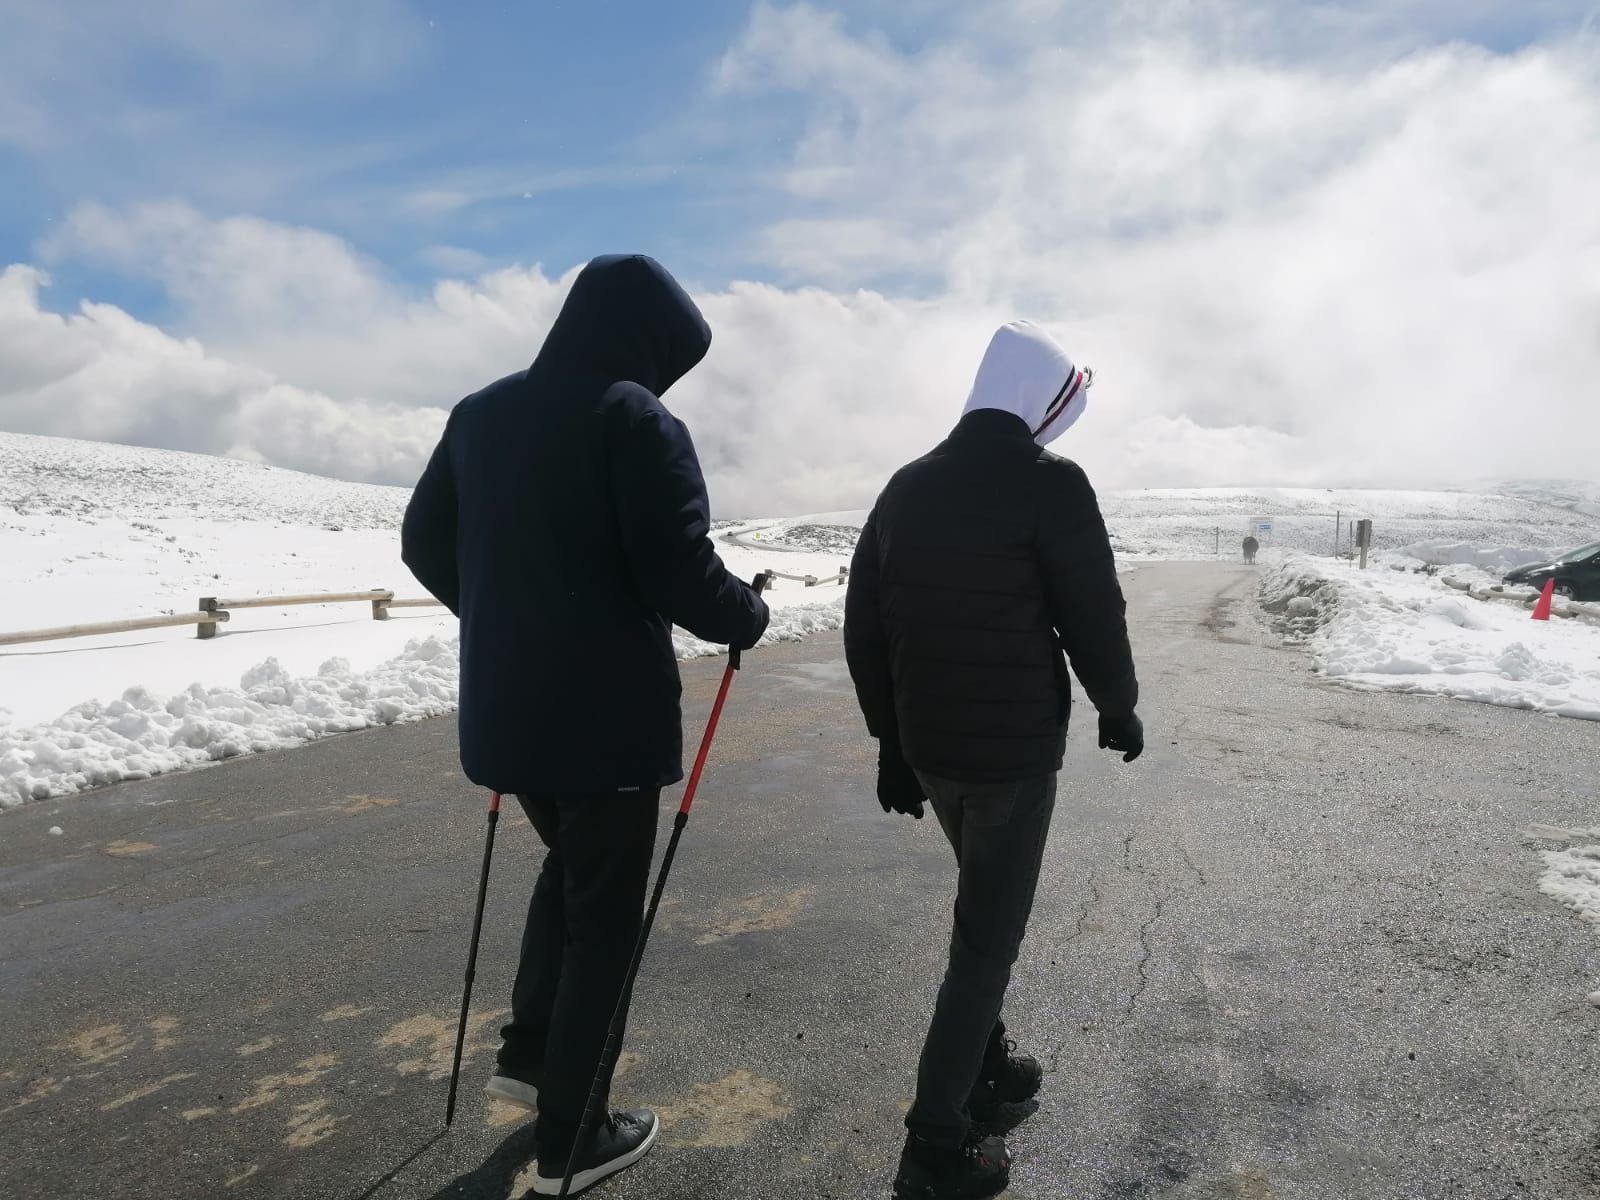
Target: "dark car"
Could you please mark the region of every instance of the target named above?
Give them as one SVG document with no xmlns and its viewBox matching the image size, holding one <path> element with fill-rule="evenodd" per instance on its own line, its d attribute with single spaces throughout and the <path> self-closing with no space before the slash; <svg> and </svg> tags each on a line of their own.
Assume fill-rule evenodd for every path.
<svg viewBox="0 0 1600 1200">
<path fill-rule="evenodd" d="M 1556 594 L 1571 600 L 1600 600 L 1600 541 L 1579 548 L 1558 556 L 1550 562 L 1519 567 L 1505 574 L 1504 583 L 1531 586 L 1542 589 L 1550 578 L 1554 578 Z"/>
</svg>

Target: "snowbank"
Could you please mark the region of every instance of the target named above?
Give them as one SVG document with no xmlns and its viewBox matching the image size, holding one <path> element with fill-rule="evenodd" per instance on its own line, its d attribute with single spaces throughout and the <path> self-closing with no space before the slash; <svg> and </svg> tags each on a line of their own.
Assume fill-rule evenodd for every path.
<svg viewBox="0 0 1600 1200">
<path fill-rule="evenodd" d="M 1344 563 L 1293 556 L 1271 568 L 1262 579 L 1261 600 L 1267 611 L 1277 614 L 1286 633 L 1305 644 L 1320 671 L 1333 680 L 1353 686 L 1429 694 L 1600 721 L 1600 626 L 1577 621 L 1532 622 L 1525 609 L 1482 601 L 1449 589 L 1438 578 L 1387 569 L 1382 562 L 1365 572 Z"/>
<path fill-rule="evenodd" d="M 1451 541 L 1425 541 L 1401 548 L 1397 555 L 1431 566 L 1473 566 L 1497 577 L 1517 567 L 1530 564 L 1549 562 L 1558 551 L 1504 546 L 1480 546 L 1469 542 Z"/>
<path fill-rule="evenodd" d="M 1584 921 L 1596 927 L 1596 932 L 1600 934 L 1600 844 L 1577 845 L 1541 852 L 1545 867 L 1539 883 L 1540 891 L 1573 911 Z M 1600 835 L 1600 829 L 1581 830 L 1550 830 L 1553 834 L 1570 836 L 1576 834 L 1591 836 Z M 1600 1007 L 1600 990 L 1595 990 L 1586 996 L 1590 1003 Z"/>
<path fill-rule="evenodd" d="M 236 756 L 297 745 L 327 735 L 445 714 L 457 708 L 459 693 L 459 638 L 426 637 L 412 641 L 401 655 L 369 671 L 355 671 L 345 659 L 330 659 L 312 676 L 295 677 L 272 657 L 246 671 L 236 687 L 207 687 L 197 684 L 165 699 L 144 687 L 131 687 L 112 703 L 87 702 L 50 721 L 18 729 L 0 722 L 0 808 L 197 766 Z M 801 639 L 813 633 L 843 626 L 843 597 L 833 602 L 777 610 L 761 646 Z M 674 647 L 684 659 L 720 653 L 724 650 L 675 630 Z"/>
</svg>

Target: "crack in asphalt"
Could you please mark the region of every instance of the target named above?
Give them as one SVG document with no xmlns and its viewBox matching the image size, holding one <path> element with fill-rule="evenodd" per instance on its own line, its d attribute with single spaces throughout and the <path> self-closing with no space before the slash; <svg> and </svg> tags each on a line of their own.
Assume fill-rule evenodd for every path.
<svg viewBox="0 0 1600 1200">
<path fill-rule="evenodd" d="M 1186 847 L 1179 843 L 1177 848 L 1184 862 L 1195 875 L 1201 886 L 1208 886 L 1208 880 L 1203 870 L 1192 858 Z"/>
<path fill-rule="evenodd" d="M 1170 892 L 1157 898 L 1152 915 L 1140 926 L 1138 937 L 1141 949 L 1141 956 L 1136 968 L 1138 984 L 1128 998 L 1126 1016 L 1132 1017 L 1137 1003 L 1149 986 L 1148 966 L 1153 954 L 1153 949 L 1150 943 L 1149 936 L 1155 924 L 1161 919 L 1167 903 L 1175 893 Z"/>
</svg>

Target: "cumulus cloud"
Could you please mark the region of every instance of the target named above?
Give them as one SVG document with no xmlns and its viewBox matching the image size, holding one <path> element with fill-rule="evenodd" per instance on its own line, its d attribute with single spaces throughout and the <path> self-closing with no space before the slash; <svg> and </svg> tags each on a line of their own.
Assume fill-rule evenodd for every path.
<svg viewBox="0 0 1600 1200">
<path fill-rule="evenodd" d="M 1600 372 L 1600 209 L 1584 200 L 1600 192 L 1600 69 L 1593 40 L 1557 30 L 1521 50 L 1495 51 L 1463 41 L 1418 46 L 1417 30 L 1452 13 L 1464 36 L 1493 18 L 1488 4 L 1254 6 L 1011 0 L 973 19 L 967 6 L 920 0 L 934 34 L 909 45 L 814 7 L 761 5 L 710 73 L 709 111 L 739 112 L 732 139 L 758 128 L 761 218 L 741 246 L 758 281 L 694 288 L 716 332 L 711 356 L 669 398 L 694 429 L 720 512 L 750 514 L 854 507 L 869 501 L 888 471 L 937 440 L 955 417 L 992 326 L 1017 314 L 1043 321 L 1098 373 L 1089 413 L 1064 444 L 1102 486 L 1435 484 L 1511 475 L 1593 475 L 1600 420 L 1590 383 Z M 319 231 L 166 203 L 122 209 L 83 207 L 41 249 L 41 261 L 91 262 L 162 284 L 177 308 L 169 331 L 96 303 L 64 317 L 41 306 L 39 271 L 13 267 L 0 287 L 0 426 L 247 454 L 306 469 L 394 482 L 414 479 L 448 404 L 531 359 L 572 278 L 571 263 L 489 271 L 445 245 L 422 252 L 449 279 L 416 291 L 343 240 Z M 692 283 L 696 263 L 668 262 Z"/>
<path fill-rule="evenodd" d="M 38 269 L 14 265 L 0 274 L 0 424 L 7 430 L 114 441 L 244 457 L 346 478 L 388 481 L 411 480 L 443 425 L 445 410 L 334 397 L 278 381 L 269 371 L 215 357 L 196 340 L 175 338 L 111 305 L 88 303 L 67 317 L 42 308 L 38 291 L 47 279 Z"/>
</svg>

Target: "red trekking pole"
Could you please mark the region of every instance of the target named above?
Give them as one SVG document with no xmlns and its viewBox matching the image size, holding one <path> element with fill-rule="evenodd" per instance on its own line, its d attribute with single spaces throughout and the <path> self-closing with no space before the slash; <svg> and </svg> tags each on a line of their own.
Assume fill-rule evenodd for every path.
<svg viewBox="0 0 1600 1200">
<path fill-rule="evenodd" d="M 492 792 L 489 805 L 486 842 L 479 885 L 461 1008 L 448 1096 L 445 1126 L 451 1126 L 456 1105 L 457 1089 L 481 930 L 485 905 L 486 893 L 501 797 L 500 792 Z"/>
<path fill-rule="evenodd" d="M 732 681 L 741 664 L 740 650 L 732 649 L 673 827 L 611 1023 L 558 1196 L 567 1197 L 589 1132 L 598 1116 L 601 1098 L 618 1058 L 634 985 L 674 858 L 688 818 Z M 764 572 L 756 576 L 752 586 L 758 595 L 764 590 L 771 577 Z"/>
</svg>

